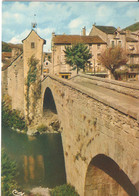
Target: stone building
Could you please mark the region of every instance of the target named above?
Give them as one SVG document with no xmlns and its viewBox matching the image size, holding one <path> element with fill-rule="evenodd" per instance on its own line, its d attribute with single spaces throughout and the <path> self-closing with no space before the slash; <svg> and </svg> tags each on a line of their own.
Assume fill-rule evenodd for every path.
<svg viewBox="0 0 139 196">
<path fill-rule="evenodd" d="M 53 70 L 52 69 L 53 65 L 52 67 L 52 53 L 51 52 L 47 52 L 46 54 L 45 52 L 44 58 L 43 67 L 43 71 L 42 76 L 45 77 L 48 73 L 52 73 Z"/>
<path fill-rule="evenodd" d="M 2 95 L 7 94 L 11 97 L 12 101 L 12 109 L 16 109 L 21 110 L 22 114 L 26 115 L 25 109 L 26 103 L 25 98 L 26 90 L 26 86 L 25 88 L 27 75 L 29 69 L 28 62 L 29 58 L 34 55 L 34 57 L 38 60 L 38 64 L 39 76 L 41 78 L 43 59 L 43 46 L 46 42 L 45 40 L 40 37 L 39 36 L 36 32 L 36 31 L 32 29 L 28 36 L 22 41 L 23 43 L 23 52 L 16 57 L 10 64 L 5 64 L 2 68 Z M 18 54 L 14 49 L 13 54 Z"/>
<path fill-rule="evenodd" d="M 76 74 L 76 71 L 72 71 L 70 66 L 66 63 L 64 49 L 65 51 L 65 47 L 70 46 L 73 44 L 79 43 L 83 43 L 87 45 L 92 55 L 92 59 L 90 59 L 91 68 L 91 72 L 95 70 L 96 71 L 104 71 L 104 69 L 99 63 L 97 60 L 97 59 L 100 54 L 102 50 L 106 49 L 107 44 L 106 43 L 103 39 L 98 36 L 86 36 L 85 33 L 85 27 L 83 30 L 83 35 L 64 35 L 66 34 L 60 35 L 55 35 L 55 33 L 52 33 L 52 66 L 53 64 L 52 72 L 53 74 L 58 75 L 63 78 L 69 78 L 75 74 Z"/>
<path fill-rule="evenodd" d="M 127 63 L 127 65 L 135 67 L 139 67 L 139 33 L 138 31 L 134 32 L 132 32 L 128 30 L 122 30 L 119 28 L 116 29 L 115 27 L 111 26 L 98 26 L 94 24 L 90 32 L 89 36 L 98 36 L 102 39 L 107 43 L 108 47 L 113 47 L 119 45 L 126 51 L 129 57 L 129 59 Z M 134 71 L 129 68 L 126 75 L 128 77 L 136 77 L 137 80 L 138 78 L 138 70 L 136 69 L 134 69 Z"/>
</svg>

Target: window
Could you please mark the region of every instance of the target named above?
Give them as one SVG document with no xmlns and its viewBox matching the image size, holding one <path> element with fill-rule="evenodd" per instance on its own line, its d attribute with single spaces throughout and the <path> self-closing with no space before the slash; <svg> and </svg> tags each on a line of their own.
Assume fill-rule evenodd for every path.
<svg viewBox="0 0 139 196">
<path fill-rule="evenodd" d="M 100 57 L 100 53 L 97 54 L 97 59 L 101 58 Z"/>
<path fill-rule="evenodd" d="M 97 61 L 98 59 L 97 65 L 100 65 L 99 59 L 100 57 L 100 53 L 98 53 L 97 56 Z"/>
<path fill-rule="evenodd" d="M 67 76 L 66 74 L 65 79 L 68 79 L 68 75 Z"/>
<path fill-rule="evenodd" d="M 111 41 L 111 45 L 113 49 L 114 46 L 114 41 Z"/>
<path fill-rule="evenodd" d="M 35 48 L 35 43 L 33 42 L 31 42 L 31 48 Z"/>
<path fill-rule="evenodd" d="M 122 46 L 122 41 L 120 39 L 118 42 L 118 46 Z"/>
<path fill-rule="evenodd" d="M 89 47 L 90 51 L 92 48 L 92 44 L 89 43 L 88 49 Z"/>
<path fill-rule="evenodd" d="M 100 47 L 100 44 L 97 44 L 97 48 L 99 51 Z"/>
</svg>

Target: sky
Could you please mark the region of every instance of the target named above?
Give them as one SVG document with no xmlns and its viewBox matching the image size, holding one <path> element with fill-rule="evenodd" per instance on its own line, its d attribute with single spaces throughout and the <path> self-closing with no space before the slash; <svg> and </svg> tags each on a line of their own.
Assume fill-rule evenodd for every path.
<svg viewBox="0 0 139 196">
<path fill-rule="evenodd" d="M 41 38 L 46 39 L 46 44 L 44 47 L 44 51 L 51 51 L 51 40 L 52 32 L 55 32 L 55 34 L 74 34 L 81 35 L 81 31 L 84 26 L 86 27 L 87 35 L 88 35 L 94 23 L 97 25 L 112 26 L 117 27 L 124 28 L 139 21 L 139 2 L 27 2 L 17 1 L 15 2 L 2 2 L 2 41 L 13 43 L 22 43 L 22 40 L 30 33 L 31 29 L 31 23 L 36 21 L 37 25 L 37 32 Z"/>
</svg>

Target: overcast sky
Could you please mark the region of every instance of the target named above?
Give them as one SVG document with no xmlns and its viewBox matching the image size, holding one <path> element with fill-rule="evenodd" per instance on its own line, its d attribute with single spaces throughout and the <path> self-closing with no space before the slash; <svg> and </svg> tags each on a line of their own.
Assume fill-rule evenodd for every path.
<svg viewBox="0 0 139 196">
<path fill-rule="evenodd" d="M 20 43 L 28 35 L 31 30 L 31 23 L 35 21 L 37 22 L 37 33 L 44 39 L 46 39 L 47 43 L 43 50 L 47 51 L 51 49 L 51 35 L 53 31 L 57 34 L 64 34 L 62 33 L 71 34 L 81 34 L 81 30 L 85 25 L 87 30 L 87 35 L 91 29 L 93 24 L 96 23 L 96 25 L 106 25 L 123 28 L 132 24 L 139 21 L 139 2 L 2 2 L 2 41 L 14 43 Z M 35 20 L 34 18 L 34 14 L 36 14 Z"/>
</svg>

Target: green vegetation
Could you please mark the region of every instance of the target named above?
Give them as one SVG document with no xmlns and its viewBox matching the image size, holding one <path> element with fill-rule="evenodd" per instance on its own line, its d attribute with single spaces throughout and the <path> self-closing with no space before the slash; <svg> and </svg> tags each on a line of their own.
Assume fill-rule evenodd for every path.
<svg viewBox="0 0 139 196">
<path fill-rule="evenodd" d="M 131 25 L 125 28 L 124 30 L 129 30 L 133 32 L 134 31 L 135 31 L 139 30 L 139 22 L 136 23 Z"/>
<path fill-rule="evenodd" d="M 70 185 L 64 184 L 65 185 L 57 186 L 53 189 L 52 189 L 50 193 L 51 193 L 51 196 L 79 196 L 79 195 L 75 190 L 75 188 Z"/>
<path fill-rule="evenodd" d="M 22 52 L 23 50 L 23 45 L 21 44 L 17 44 L 7 43 L 2 41 L 2 52 L 11 52 L 13 48 L 19 48 Z"/>
<path fill-rule="evenodd" d="M 33 105 L 33 110 L 35 109 L 36 103 L 39 98 L 40 98 L 41 90 L 41 85 L 40 80 L 37 80 L 37 78 L 41 78 L 37 75 L 39 75 L 37 67 L 39 61 L 33 56 L 28 60 L 28 62 L 29 70 L 27 75 L 26 86 L 27 86 L 26 97 L 27 105 L 26 103 L 27 111 L 27 118 L 30 123 L 32 119 L 31 120 L 29 116 L 30 104 L 31 104 L 30 101 L 30 93 L 31 95 L 33 100 L 32 107 Z M 30 91 L 30 88 L 32 84 L 33 86 L 32 91 Z"/>
<path fill-rule="evenodd" d="M 2 43 L 2 52 L 11 52 L 12 51 L 11 48 L 7 43 L 3 42 Z"/>
<path fill-rule="evenodd" d="M 12 110 L 11 107 L 11 101 L 9 97 L 10 96 L 5 96 L 2 101 L 2 126 L 8 126 L 12 128 L 13 127 L 15 129 L 23 130 L 27 130 L 26 124 L 24 118 L 25 117 L 22 117 L 20 112 L 17 110 Z"/>
<path fill-rule="evenodd" d="M 85 44 L 79 43 L 74 45 L 73 45 L 70 47 L 66 47 L 65 53 L 66 61 L 69 65 L 73 67 L 72 69 L 74 70 L 77 69 L 77 74 L 80 69 L 84 69 L 82 70 L 85 71 L 85 67 L 89 64 L 89 59 L 93 57 L 92 56 L 89 49 L 88 48 Z"/>
<path fill-rule="evenodd" d="M 15 162 L 11 161 L 4 150 L 5 149 L 2 149 L 1 160 L 1 167 L 2 165 L 1 170 L 1 190 L 2 196 L 10 196 L 14 195 L 12 193 L 12 191 L 15 189 L 19 188 L 15 180 L 16 174 L 17 176 L 16 166 Z"/>
</svg>

